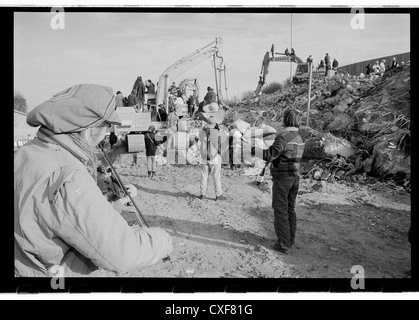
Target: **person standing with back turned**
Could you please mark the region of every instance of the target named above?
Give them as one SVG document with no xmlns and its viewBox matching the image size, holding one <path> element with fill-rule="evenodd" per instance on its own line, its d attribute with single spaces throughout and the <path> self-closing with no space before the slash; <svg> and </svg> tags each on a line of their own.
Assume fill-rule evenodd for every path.
<svg viewBox="0 0 419 320">
<path fill-rule="evenodd" d="M 278 133 L 273 144 L 269 149 L 263 150 L 263 160 L 272 163 L 270 171 L 272 176 L 273 183 L 272 196 L 272 206 L 274 210 L 274 227 L 278 239 L 274 245 L 274 249 L 282 253 L 288 254 L 290 249 L 294 244 L 295 240 L 297 220 L 295 209 L 296 198 L 298 193 L 300 177 L 300 162 L 305 148 L 305 144 L 299 133 L 299 128 L 301 120 L 299 111 L 292 109 L 288 109 L 284 112 L 283 121 L 284 129 Z"/>
<path fill-rule="evenodd" d="M 156 160 L 155 158 L 157 147 L 159 143 L 155 141 L 155 134 L 156 128 L 152 125 L 148 128 L 148 132 L 144 136 L 146 152 L 147 163 L 148 177 L 152 179 L 155 174 Z"/>
</svg>

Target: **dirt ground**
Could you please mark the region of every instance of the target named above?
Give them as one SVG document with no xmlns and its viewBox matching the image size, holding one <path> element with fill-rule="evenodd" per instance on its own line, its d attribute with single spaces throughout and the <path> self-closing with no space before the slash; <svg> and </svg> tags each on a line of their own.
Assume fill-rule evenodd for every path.
<svg viewBox="0 0 419 320">
<path fill-rule="evenodd" d="M 244 168 L 234 171 L 224 166 L 222 172 L 222 183 L 226 200 L 216 202 L 212 178 L 209 182 L 207 199 L 199 200 L 199 166 L 187 165 L 158 166 L 156 177 L 148 179 L 144 154 L 138 156 L 138 165 L 130 166 L 132 155 L 126 154 L 123 161 L 116 166 L 122 180 L 137 187 L 138 193 L 135 201 L 150 226 L 161 226 L 173 237 L 174 249 L 170 256 L 173 263 L 160 262 L 131 275 L 137 277 L 216 278 L 352 278 L 350 271 L 355 264 L 364 267 L 366 278 L 410 278 L 411 260 L 410 245 L 407 239 L 407 234 L 410 224 L 410 194 L 394 189 L 382 183 L 368 184 L 358 184 L 347 182 L 324 183 L 302 178 L 297 203 L 297 229 L 296 244 L 288 256 L 273 250 L 273 244 L 276 238 L 273 225 L 273 210 L 271 206 L 271 178 L 268 172 L 262 185 L 256 185 L 256 176 L 244 175 Z M 126 207 L 122 215 L 130 225 L 137 222 L 132 207 Z"/>
</svg>

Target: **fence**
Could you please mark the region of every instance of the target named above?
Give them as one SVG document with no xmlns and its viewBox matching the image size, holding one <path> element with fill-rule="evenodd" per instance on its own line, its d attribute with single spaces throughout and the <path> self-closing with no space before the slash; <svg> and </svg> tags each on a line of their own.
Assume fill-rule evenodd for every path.
<svg viewBox="0 0 419 320">
<path fill-rule="evenodd" d="M 340 67 L 338 67 L 338 72 L 344 72 L 349 73 L 349 74 L 358 76 L 362 73 L 366 74 L 365 73 L 366 71 L 365 67 L 371 62 L 373 64 L 377 61 L 381 62 L 384 58 L 386 61 L 386 67 L 390 67 L 394 57 L 396 57 L 397 61 L 400 64 L 403 60 L 405 63 L 410 60 L 410 52 L 406 52 L 408 53 L 395 54 L 395 55 L 380 57 L 351 64 Z"/>
</svg>

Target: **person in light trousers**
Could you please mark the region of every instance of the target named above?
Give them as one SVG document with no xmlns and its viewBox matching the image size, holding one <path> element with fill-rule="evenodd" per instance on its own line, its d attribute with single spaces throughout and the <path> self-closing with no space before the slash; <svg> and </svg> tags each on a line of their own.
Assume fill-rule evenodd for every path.
<svg viewBox="0 0 419 320">
<path fill-rule="evenodd" d="M 200 131 L 199 138 L 201 143 L 200 152 L 201 155 L 200 168 L 201 177 L 200 182 L 200 199 L 204 199 L 207 195 L 208 181 L 209 176 L 212 176 L 214 181 L 215 195 L 215 200 L 218 201 L 227 199 L 222 195 L 223 193 L 221 180 L 222 158 L 223 148 L 228 149 L 228 136 L 224 136 L 218 129 L 218 124 L 207 124 L 205 128 Z"/>
</svg>

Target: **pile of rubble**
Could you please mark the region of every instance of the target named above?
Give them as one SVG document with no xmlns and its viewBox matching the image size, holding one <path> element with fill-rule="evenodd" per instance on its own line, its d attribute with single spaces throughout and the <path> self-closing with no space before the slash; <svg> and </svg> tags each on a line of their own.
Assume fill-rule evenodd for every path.
<svg viewBox="0 0 419 320">
<path fill-rule="evenodd" d="M 306 150 L 304 156 L 306 163 L 302 174 L 311 175 L 313 179 L 365 181 L 370 178 L 389 178 L 409 188 L 410 185 L 410 64 L 387 71 L 383 76 L 366 77 L 363 73 L 359 77 L 349 75 L 337 74 L 330 78 L 313 79 L 310 99 L 309 122 L 307 126 L 308 84 L 291 85 L 276 93 L 261 96 L 255 99 L 249 99 L 238 104 L 228 116 L 227 122 L 239 117 L 253 126 L 264 124 L 271 126 L 277 130 L 281 128 L 281 117 L 286 107 L 294 107 L 302 112 L 303 125 L 300 129 L 306 140 Z"/>
</svg>

